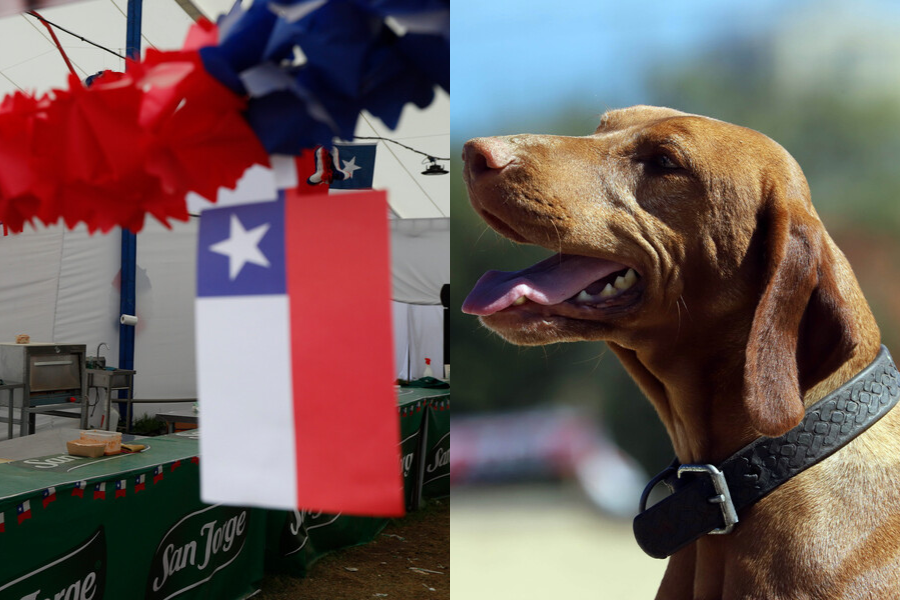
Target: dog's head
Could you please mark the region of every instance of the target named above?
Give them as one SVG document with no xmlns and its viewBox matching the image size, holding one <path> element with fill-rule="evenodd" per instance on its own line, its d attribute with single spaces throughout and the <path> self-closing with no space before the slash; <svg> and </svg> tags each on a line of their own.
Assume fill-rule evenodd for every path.
<svg viewBox="0 0 900 600">
<path fill-rule="evenodd" d="M 556 253 L 545 261 L 515 273 L 489 272 L 479 281 L 463 308 L 511 342 L 528 345 L 581 340 L 607 340 L 633 350 L 649 344 L 677 348 L 676 344 L 702 344 L 719 335 L 716 345 L 736 348 L 745 353 L 745 399 L 758 431 L 771 434 L 784 431 L 803 417 L 801 394 L 845 362 L 856 343 L 853 323 L 836 284 L 834 250 L 810 202 L 808 186 L 799 166 L 781 146 L 758 132 L 712 119 L 663 108 L 640 106 L 608 112 L 593 135 L 578 137 L 527 135 L 470 140 L 464 148 L 465 178 L 473 207 L 493 229 L 516 242 L 539 245 Z"/>
</svg>

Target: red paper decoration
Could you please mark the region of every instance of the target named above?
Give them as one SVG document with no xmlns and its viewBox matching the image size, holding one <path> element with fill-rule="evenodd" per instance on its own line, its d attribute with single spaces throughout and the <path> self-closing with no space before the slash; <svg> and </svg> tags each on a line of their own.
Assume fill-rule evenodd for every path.
<svg viewBox="0 0 900 600">
<path fill-rule="evenodd" d="M 183 51 L 165 52 L 149 50 L 143 62 L 130 62 L 126 73 L 106 73 L 94 79 L 89 88 L 70 75 L 69 90 L 55 90 L 39 99 L 19 92 L 5 97 L 0 105 L 0 222 L 17 233 L 29 222 L 56 223 L 61 217 L 69 229 L 84 221 L 91 232 L 121 226 L 135 232 L 141 231 L 147 213 L 169 227 L 169 219 L 188 220 L 185 196 L 191 190 L 214 202 L 219 187 L 233 188 L 247 167 L 256 164 L 268 165 L 268 155 L 241 114 L 246 102 L 220 84 L 206 72 L 195 48 L 216 42 L 216 26 L 208 22 L 194 26 Z"/>
</svg>

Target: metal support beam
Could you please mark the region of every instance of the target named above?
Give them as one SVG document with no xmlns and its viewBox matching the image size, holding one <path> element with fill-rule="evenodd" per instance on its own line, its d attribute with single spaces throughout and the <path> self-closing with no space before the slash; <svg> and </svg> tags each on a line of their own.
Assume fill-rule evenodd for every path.
<svg viewBox="0 0 900 600">
<path fill-rule="evenodd" d="M 123 229 L 121 233 L 121 241 L 120 314 L 136 315 L 136 295 L 135 284 L 136 262 L 136 236 L 131 232 Z M 127 0 L 126 53 L 128 57 L 136 60 L 140 60 L 142 0 Z M 135 326 L 120 324 L 119 329 L 119 368 L 132 370 L 134 365 Z M 123 414 L 120 404 L 120 415 Z"/>
<path fill-rule="evenodd" d="M 176 4 L 178 4 L 192 20 L 197 21 L 205 16 L 201 10 L 200 10 L 192 0 L 175 0 Z"/>
<path fill-rule="evenodd" d="M 130 58 L 140 60 L 141 42 L 141 35 L 142 27 L 141 23 L 142 17 L 142 8 L 143 0 L 128 0 L 127 7 L 126 55 Z"/>
</svg>

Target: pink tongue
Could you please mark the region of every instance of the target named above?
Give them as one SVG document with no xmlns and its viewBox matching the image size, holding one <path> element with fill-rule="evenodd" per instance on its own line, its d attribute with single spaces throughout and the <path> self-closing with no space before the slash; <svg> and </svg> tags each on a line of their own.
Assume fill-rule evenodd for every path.
<svg viewBox="0 0 900 600">
<path fill-rule="evenodd" d="M 515 272 L 490 271 L 481 277 L 465 301 L 462 308 L 465 313 L 482 316 L 493 314 L 509 307 L 519 298 L 523 296 L 534 302 L 545 305 L 558 304 L 575 295 L 595 281 L 626 267 L 625 265 L 597 258 L 563 254 L 558 254 L 525 269 Z"/>
</svg>

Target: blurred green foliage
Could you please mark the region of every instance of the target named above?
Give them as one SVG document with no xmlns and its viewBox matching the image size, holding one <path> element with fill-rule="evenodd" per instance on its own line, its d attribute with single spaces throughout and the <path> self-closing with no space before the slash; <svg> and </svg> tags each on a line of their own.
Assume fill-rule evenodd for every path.
<svg viewBox="0 0 900 600">
<path fill-rule="evenodd" d="M 720 119 L 757 130 L 774 139 L 789 151 L 802 167 L 810 185 L 813 201 L 830 231 L 853 227 L 894 232 L 900 220 L 900 178 L 897 167 L 900 148 L 900 85 L 870 89 L 852 88 L 835 72 L 832 80 L 812 79 L 792 87 L 779 65 L 779 56 L 765 40 L 751 38 L 712 48 L 698 60 L 674 69 L 657 69 L 648 74 L 648 86 L 654 103 Z M 896 74 L 884 73 L 885 78 L 896 78 Z"/>
<path fill-rule="evenodd" d="M 682 64 L 669 62 L 647 74 L 647 98 L 641 101 L 710 116 L 756 129 L 778 141 L 799 161 L 809 181 L 813 200 L 829 231 L 848 255 L 882 327 L 885 342 L 898 353 L 899 303 L 894 292 L 883 287 L 888 278 L 898 279 L 900 204 L 900 91 L 884 86 L 874 90 L 849 89 L 840 76 L 806 80 L 796 87 L 779 72 L 778 56 L 762 38 L 737 40 L 714 47 Z M 489 269 L 518 270 L 551 254 L 547 250 L 518 246 L 494 234 L 470 210 L 461 176 L 462 164 L 454 162 L 451 194 L 453 281 L 451 319 L 455 411 L 500 410 L 550 402 L 593 406 L 619 443 L 650 470 L 660 469 L 671 459 L 669 441 L 653 410 L 604 344 L 582 343 L 535 348 L 512 347 L 479 325 L 476 318 L 460 313 L 461 303 L 480 275 Z M 501 123 L 483 136 L 523 132 L 589 135 L 605 108 L 620 106 L 611 98 L 606 106 L 585 107 L 582 101 L 548 111 L 542 123 L 532 115 L 519 123 Z M 878 248 L 881 260 L 874 267 L 867 249 Z M 454 140 L 453 156 L 459 156 L 462 140 Z"/>
</svg>

